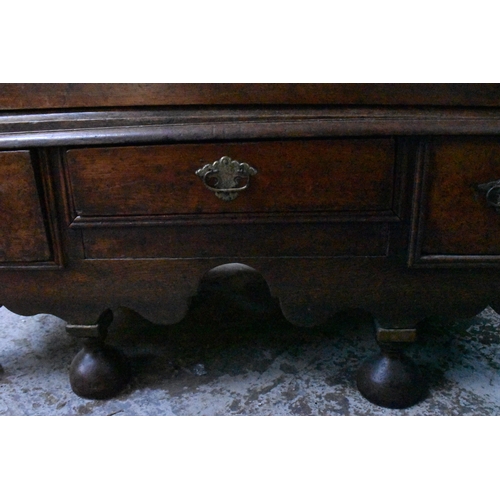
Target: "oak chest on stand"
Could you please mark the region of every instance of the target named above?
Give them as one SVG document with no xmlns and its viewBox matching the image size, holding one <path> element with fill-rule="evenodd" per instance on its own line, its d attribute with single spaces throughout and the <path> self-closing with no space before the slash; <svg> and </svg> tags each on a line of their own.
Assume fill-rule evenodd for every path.
<svg viewBox="0 0 500 500">
<path fill-rule="evenodd" d="M 415 338 L 416 324 L 428 316 L 472 317 L 488 305 L 500 310 L 500 85 L 430 84 L 0 84 L 0 302 L 17 314 L 51 313 L 67 321 L 68 332 L 82 338 L 84 346 L 73 362 L 70 378 L 75 393 L 88 398 L 108 398 L 120 392 L 129 377 L 128 362 L 120 352 L 105 345 L 105 335 L 116 307 L 128 307 L 155 323 L 175 323 L 183 318 L 203 276 L 213 268 L 238 262 L 262 274 L 286 318 L 296 325 L 311 326 L 323 323 L 339 310 L 360 308 L 373 315 L 381 351 L 379 357 L 360 364 L 357 383 L 362 394 L 376 404 L 400 409 L 418 402 L 424 391 L 422 374 L 401 350 Z"/>
</svg>

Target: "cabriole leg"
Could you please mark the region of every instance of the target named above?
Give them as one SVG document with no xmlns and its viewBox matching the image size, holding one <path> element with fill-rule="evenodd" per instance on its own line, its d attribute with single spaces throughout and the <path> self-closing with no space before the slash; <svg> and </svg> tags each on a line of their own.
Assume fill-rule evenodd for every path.
<svg viewBox="0 0 500 500">
<path fill-rule="evenodd" d="M 381 350 L 380 354 L 364 362 L 358 371 L 357 384 L 360 393 L 371 402 L 382 407 L 397 409 L 407 408 L 419 402 L 424 395 L 426 389 L 424 379 L 417 365 L 407 356 L 403 352 L 404 348 L 411 342 L 416 341 L 416 330 L 412 328 L 383 328 L 376 323 L 376 338 Z"/>
<path fill-rule="evenodd" d="M 96 325 L 66 325 L 67 333 L 83 340 L 84 347 L 75 357 L 70 368 L 70 381 L 72 389 L 78 396 L 89 399 L 107 399 L 115 396 L 123 389 L 130 379 L 130 367 L 127 359 L 120 351 L 104 343 L 108 328 L 113 319 L 113 313 L 108 309 L 100 317 Z"/>
</svg>

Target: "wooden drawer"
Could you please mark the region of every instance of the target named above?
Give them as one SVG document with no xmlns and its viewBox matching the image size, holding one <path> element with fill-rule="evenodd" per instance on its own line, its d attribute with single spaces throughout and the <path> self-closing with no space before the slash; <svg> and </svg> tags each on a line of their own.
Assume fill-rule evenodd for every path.
<svg viewBox="0 0 500 500">
<path fill-rule="evenodd" d="M 10 263 L 41 262 L 50 260 L 51 254 L 30 156 L 28 151 L 16 151 L 14 152 L 0 152 L 0 263 Z"/>
<path fill-rule="evenodd" d="M 392 205 L 395 152 L 394 142 L 391 138 L 367 139 L 304 140 L 233 143 L 181 144 L 156 146 L 74 149 L 67 151 L 67 162 L 77 216 L 83 217 L 104 216 L 153 216 L 163 214 L 286 213 L 329 211 L 379 211 L 390 210 Z M 224 156 L 249 164 L 258 172 L 249 178 L 248 189 L 239 193 L 236 199 L 229 201 L 222 200 L 206 187 L 196 171 Z"/>
<path fill-rule="evenodd" d="M 86 259 L 145 258 L 149 259 L 162 258 L 209 258 L 220 257 L 232 259 L 256 257 L 296 257 L 387 256 L 389 232 L 387 223 L 301 223 L 271 224 L 194 225 L 174 225 L 165 227 L 103 228 L 92 228 L 82 232 Z"/>
<path fill-rule="evenodd" d="M 489 261 L 500 262 L 500 215 L 493 206 L 488 206 L 485 190 L 478 187 L 500 179 L 500 137 L 451 137 L 451 138 L 434 138 L 429 145 L 427 165 L 424 174 L 427 195 L 421 199 L 420 257 L 431 262 L 451 262 L 476 261 L 480 263 Z"/>
</svg>

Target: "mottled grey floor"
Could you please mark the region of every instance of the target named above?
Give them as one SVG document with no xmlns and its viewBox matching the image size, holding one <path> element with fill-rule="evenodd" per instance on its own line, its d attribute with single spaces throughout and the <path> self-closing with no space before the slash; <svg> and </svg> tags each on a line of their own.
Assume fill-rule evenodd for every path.
<svg viewBox="0 0 500 500">
<path fill-rule="evenodd" d="M 133 379 L 123 394 L 109 401 L 92 401 L 81 399 L 72 393 L 68 379 L 68 368 L 80 344 L 66 335 L 64 321 L 49 315 L 22 317 L 0 308 L 0 415 L 500 415 L 500 317 L 488 308 L 473 320 L 450 323 L 431 319 L 421 325 L 418 342 L 407 351 L 423 369 L 429 385 L 429 393 L 423 402 L 404 411 L 378 408 L 362 398 L 355 387 L 355 374 L 360 362 L 376 351 L 370 318 L 354 312 L 341 314 L 324 327 L 312 330 L 294 328 L 282 320 L 271 304 L 260 301 L 258 294 L 239 304 L 237 300 L 222 311 L 216 309 L 217 299 L 210 305 L 209 291 L 206 300 L 196 303 L 187 318 L 178 325 L 162 327 L 150 324 L 130 311 L 118 311 L 109 336 L 110 343 L 121 346 L 132 361 Z"/>
</svg>

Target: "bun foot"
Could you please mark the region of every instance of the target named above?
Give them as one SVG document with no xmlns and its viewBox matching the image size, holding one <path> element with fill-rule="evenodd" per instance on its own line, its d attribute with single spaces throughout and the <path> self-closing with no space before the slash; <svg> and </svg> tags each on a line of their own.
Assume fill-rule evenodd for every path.
<svg viewBox="0 0 500 500">
<path fill-rule="evenodd" d="M 88 399 L 109 399 L 119 394 L 124 388 L 130 380 L 130 368 L 127 358 L 118 350 L 108 346 L 92 346 L 86 345 L 75 357 L 70 368 L 70 382 L 73 392 L 81 397 Z"/>
<path fill-rule="evenodd" d="M 119 394 L 129 382 L 131 375 L 130 365 L 126 357 L 117 349 L 104 344 L 108 328 L 113 318 L 113 314 L 109 310 L 103 313 L 95 325 L 67 325 L 67 330 L 70 335 L 83 339 L 84 347 L 75 357 L 70 368 L 70 383 L 74 393 L 81 397 L 89 399 L 109 399 Z"/>
<path fill-rule="evenodd" d="M 367 361 L 360 367 L 357 377 L 357 387 L 361 394 L 369 401 L 379 406 L 395 409 L 402 409 L 412 406 L 421 400 L 425 391 L 424 381 L 419 369 L 411 359 L 402 354 L 398 358 L 382 354 Z"/>
<path fill-rule="evenodd" d="M 357 387 L 361 394 L 369 401 L 379 406 L 394 409 L 401 409 L 410 407 L 421 401 L 426 391 L 425 381 L 418 367 L 408 356 L 404 355 L 402 351 L 407 344 L 415 340 L 416 334 L 414 329 L 394 329 L 388 330 L 377 327 L 377 339 L 381 350 L 380 354 L 366 361 L 359 369 L 357 376 Z"/>
</svg>

